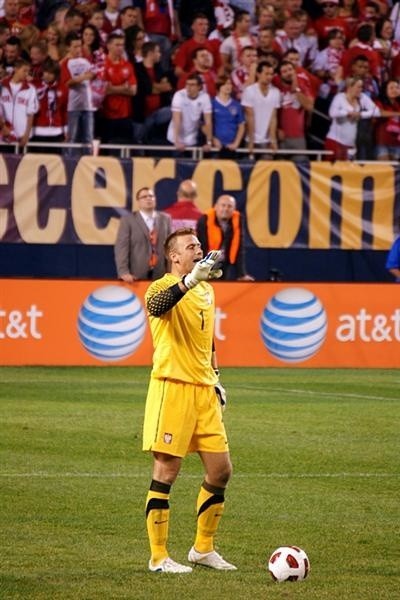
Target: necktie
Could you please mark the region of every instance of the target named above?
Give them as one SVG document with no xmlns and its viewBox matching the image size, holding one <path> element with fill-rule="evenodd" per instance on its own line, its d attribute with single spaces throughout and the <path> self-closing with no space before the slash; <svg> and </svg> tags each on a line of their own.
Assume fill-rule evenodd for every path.
<svg viewBox="0 0 400 600">
<path fill-rule="evenodd" d="M 149 261 L 149 265 L 150 269 L 153 269 L 157 263 L 158 259 L 156 245 L 157 247 L 157 231 L 154 227 L 153 229 L 149 231 L 149 235 L 151 247 L 151 255 Z"/>
</svg>

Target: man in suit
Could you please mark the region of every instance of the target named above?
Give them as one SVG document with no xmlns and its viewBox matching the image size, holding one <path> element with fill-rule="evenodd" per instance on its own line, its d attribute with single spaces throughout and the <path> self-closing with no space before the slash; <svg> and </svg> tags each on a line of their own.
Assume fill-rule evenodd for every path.
<svg viewBox="0 0 400 600">
<path fill-rule="evenodd" d="M 118 277 L 124 281 L 130 283 L 136 280 L 156 280 L 165 274 L 167 265 L 164 253 L 164 242 L 172 230 L 170 216 L 155 210 L 156 204 L 156 198 L 154 192 L 151 188 L 145 187 L 138 190 L 136 197 L 139 210 L 129 213 L 121 218 L 114 250 L 115 260 Z"/>
</svg>

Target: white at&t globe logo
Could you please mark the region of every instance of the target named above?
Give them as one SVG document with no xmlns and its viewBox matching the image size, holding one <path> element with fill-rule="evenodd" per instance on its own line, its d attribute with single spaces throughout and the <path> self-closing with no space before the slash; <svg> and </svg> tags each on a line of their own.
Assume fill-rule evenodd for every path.
<svg viewBox="0 0 400 600">
<path fill-rule="evenodd" d="M 327 329 L 327 317 L 323 306 L 318 298 L 311 291 L 301 288 L 287 288 L 276 293 L 269 301 L 265 308 L 261 317 L 261 336 L 266 347 L 273 356 L 285 362 L 300 362 L 308 359 L 315 355 L 325 340 Z"/>
<path fill-rule="evenodd" d="M 144 338 L 146 327 L 146 317 L 141 303 L 135 294 L 125 287 L 113 285 L 109 285 L 97 289 L 86 298 L 80 310 L 78 318 L 78 332 L 80 340 L 87 351 L 96 358 L 107 362 L 121 360 L 133 354 Z"/>
</svg>

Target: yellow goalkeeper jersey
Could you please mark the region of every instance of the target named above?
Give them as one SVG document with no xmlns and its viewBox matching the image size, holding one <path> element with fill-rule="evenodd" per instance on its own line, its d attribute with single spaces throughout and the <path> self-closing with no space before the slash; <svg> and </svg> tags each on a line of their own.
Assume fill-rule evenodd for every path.
<svg viewBox="0 0 400 600">
<path fill-rule="evenodd" d="M 188 291 L 169 311 L 158 317 L 149 314 L 149 320 L 153 341 L 154 351 L 152 377 L 163 378 L 196 384 L 213 385 L 218 381 L 211 364 L 212 346 L 214 331 L 214 324 L 215 304 L 213 287 L 206 282 L 202 282 Z M 153 282 L 149 287 L 145 295 L 146 305 L 149 299 L 161 291 L 165 290 L 181 280 L 176 276 L 171 274 L 166 274 L 160 279 Z"/>
</svg>

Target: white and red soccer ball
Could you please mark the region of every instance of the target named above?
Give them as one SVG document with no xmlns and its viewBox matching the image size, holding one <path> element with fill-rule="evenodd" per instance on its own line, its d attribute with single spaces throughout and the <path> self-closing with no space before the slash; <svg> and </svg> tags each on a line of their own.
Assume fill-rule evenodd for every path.
<svg viewBox="0 0 400 600">
<path fill-rule="evenodd" d="M 280 547 L 273 552 L 269 559 L 268 565 L 268 569 L 273 579 L 278 582 L 291 581 L 300 581 L 306 578 L 310 569 L 310 563 L 307 554 L 301 548 L 294 546 L 283 546 L 285 547 Z"/>
</svg>

